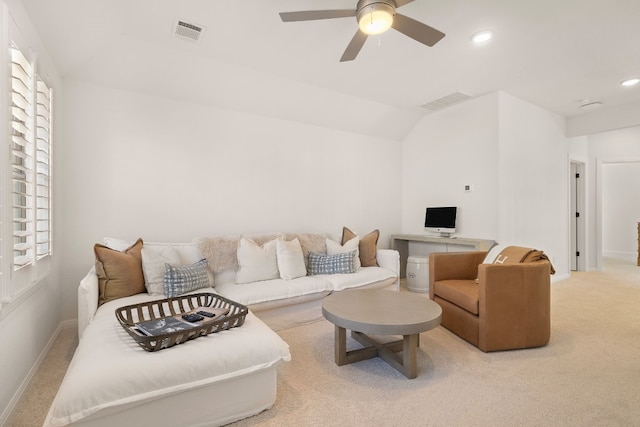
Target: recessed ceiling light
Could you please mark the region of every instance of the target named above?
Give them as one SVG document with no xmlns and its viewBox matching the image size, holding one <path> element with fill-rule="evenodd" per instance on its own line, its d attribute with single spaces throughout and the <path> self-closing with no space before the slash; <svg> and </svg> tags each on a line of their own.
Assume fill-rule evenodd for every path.
<svg viewBox="0 0 640 427">
<path fill-rule="evenodd" d="M 632 79 L 628 79 L 621 82 L 621 85 L 627 87 L 634 86 L 640 83 L 640 78 L 630 78 Z"/>
<path fill-rule="evenodd" d="M 474 34 L 471 38 L 472 41 L 476 44 L 481 44 L 485 43 L 490 40 L 493 36 L 493 32 L 488 30 L 484 30 Z"/>
</svg>

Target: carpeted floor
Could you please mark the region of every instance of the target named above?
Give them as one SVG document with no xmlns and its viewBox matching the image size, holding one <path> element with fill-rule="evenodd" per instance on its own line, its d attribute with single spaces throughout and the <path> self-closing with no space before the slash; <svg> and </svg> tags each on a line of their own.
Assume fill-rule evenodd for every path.
<svg viewBox="0 0 640 427">
<path fill-rule="evenodd" d="M 238 422 L 235 426 L 351 425 L 490 426 L 640 426 L 640 267 L 611 261 L 606 272 L 574 273 L 571 278 L 552 285 L 552 337 L 548 346 L 542 348 L 492 353 L 483 353 L 441 327 L 422 334 L 418 356 L 419 370 L 417 379 L 408 380 L 378 358 L 338 368 L 333 361 L 333 325 L 325 321 L 280 332 L 282 337 L 291 345 L 292 361 L 281 367 L 277 401 L 273 408 L 255 417 Z"/>
<path fill-rule="evenodd" d="M 49 409 L 75 351 L 78 341 L 76 328 L 69 328 L 61 331 L 38 370 L 32 379 L 20 402 L 14 410 L 7 423 L 7 427 L 29 427 L 42 426 Z"/>
<path fill-rule="evenodd" d="M 336 366 L 333 359 L 333 325 L 325 321 L 281 331 L 280 335 L 290 346 L 293 360 L 280 366 L 277 401 L 271 409 L 253 417 L 237 422 L 232 426 L 349 426 L 358 425 L 405 426 L 636 426 L 640 424 L 640 268 L 631 263 L 607 260 L 603 272 L 573 273 L 571 278 L 552 284 L 552 331 L 550 344 L 543 348 L 492 353 L 483 353 L 441 327 L 422 334 L 418 354 L 418 377 L 410 381 L 378 358 L 340 367 Z M 40 426 L 44 417 L 41 407 L 28 409 L 33 391 L 28 391 L 11 420 L 9 426 Z M 66 362 L 57 361 L 54 365 L 44 362 L 42 374 L 57 377 L 52 371 L 64 371 Z M 72 354 L 74 341 L 61 335 L 59 341 L 67 339 L 67 358 Z M 359 346 L 350 339 L 348 343 L 353 349 Z"/>
</svg>

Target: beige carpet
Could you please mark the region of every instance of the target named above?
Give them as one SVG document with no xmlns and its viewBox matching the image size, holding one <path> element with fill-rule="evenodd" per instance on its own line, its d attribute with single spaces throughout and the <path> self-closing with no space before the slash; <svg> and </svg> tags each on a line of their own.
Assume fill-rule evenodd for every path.
<svg viewBox="0 0 640 427">
<path fill-rule="evenodd" d="M 336 366 L 333 359 L 333 325 L 325 321 L 279 332 L 291 347 L 292 361 L 279 367 L 278 398 L 272 409 L 238 422 L 232 426 L 336 426 L 359 425 L 404 426 L 640 426 L 640 267 L 624 262 L 607 260 L 604 272 L 574 273 L 570 279 L 552 284 L 552 331 L 550 344 L 544 348 L 484 354 L 441 327 L 422 334 L 418 358 L 418 378 L 409 380 L 380 360 L 374 359 L 340 367 Z M 40 426 L 46 412 L 41 414 L 43 406 L 23 408 L 32 405 L 29 391 L 11 421 L 10 426 Z M 45 363 L 46 375 L 57 377 L 52 371 L 64 370 L 64 363 L 57 362 L 57 366 Z M 358 345 L 349 339 L 348 344 L 355 349 Z"/>
<path fill-rule="evenodd" d="M 29 427 L 42 426 L 50 406 L 61 383 L 78 343 L 76 327 L 62 330 L 43 361 L 38 371 L 32 379 L 20 402 L 14 410 L 6 425 L 10 427 Z"/>
</svg>

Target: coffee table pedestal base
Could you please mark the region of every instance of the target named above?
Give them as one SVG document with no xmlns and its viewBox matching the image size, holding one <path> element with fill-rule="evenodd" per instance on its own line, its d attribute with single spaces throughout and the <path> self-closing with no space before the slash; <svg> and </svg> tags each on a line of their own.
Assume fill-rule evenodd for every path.
<svg viewBox="0 0 640 427">
<path fill-rule="evenodd" d="M 351 337 L 365 347 L 347 352 L 346 347 L 346 329 L 335 325 L 335 363 L 340 366 L 377 357 L 379 357 L 394 368 L 410 379 L 417 378 L 417 367 L 416 352 L 419 345 L 419 334 L 403 335 L 403 339 L 387 343 L 381 343 L 369 336 L 361 332 L 351 331 Z M 402 352 L 402 358 L 396 353 Z"/>
</svg>

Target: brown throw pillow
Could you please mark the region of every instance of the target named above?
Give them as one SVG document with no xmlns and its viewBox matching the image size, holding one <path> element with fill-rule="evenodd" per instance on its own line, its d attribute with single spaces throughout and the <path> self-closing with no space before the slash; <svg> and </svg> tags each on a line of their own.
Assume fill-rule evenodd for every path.
<svg viewBox="0 0 640 427">
<path fill-rule="evenodd" d="M 360 238 L 359 247 L 359 255 L 362 267 L 369 267 L 378 266 L 376 255 L 377 255 L 377 242 L 379 238 L 379 231 L 377 229 Z M 346 227 L 343 227 L 342 242 L 342 246 L 348 241 L 358 236 Z"/>
<path fill-rule="evenodd" d="M 94 251 L 96 258 L 96 271 L 99 282 L 99 298 L 98 305 L 101 305 L 111 300 L 146 292 L 141 259 L 141 250 L 143 246 L 143 239 L 138 239 L 133 245 L 121 252 L 107 247 L 101 244 L 94 244 Z"/>
</svg>

